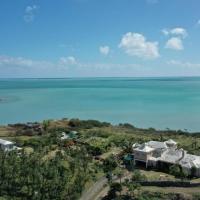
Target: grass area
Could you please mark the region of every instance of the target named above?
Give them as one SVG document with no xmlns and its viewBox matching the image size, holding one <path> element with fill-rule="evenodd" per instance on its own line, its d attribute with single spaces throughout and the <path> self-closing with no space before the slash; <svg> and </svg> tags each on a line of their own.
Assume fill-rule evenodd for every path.
<svg viewBox="0 0 200 200">
<path fill-rule="evenodd" d="M 24 150 L 27 154 L 33 153 L 34 152 L 33 148 L 29 147 L 25 147 Z"/>
<path fill-rule="evenodd" d="M 154 180 L 173 181 L 177 179 L 172 175 L 162 172 L 155 171 L 149 170 L 139 170 L 141 173 L 142 174 L 146 176 L 148 180 L 152 180 L 152 181 Z"/>
<path fill-rule="evenodd" d="M 27 141 L 31 139 L 38 139 L 41 137 L 39 136 L 30 136 L 20 135 L 20 136 L 6 137 L 6 139 L 11 140 L 16 140 L 17 138 L 17 140 L 22 142 Z"/>
<path fill-rule="evenodd" d="M 68 126 L 69 121 L 67 120 L 63 120 L 65 119 L 61 120 L 49 120 L 49 124 L 48 129 L 57 128 L 63 128 Z"/>
<path fill-rule="evenodd" d="M 194 178 L 194 179 L 190 181 L 193 183 L 199 183 L 200 182 L 200 178 Z"/>
<path fill-rule="evenodd" d="M 10 136 L 15 135 L 15 130 L 12 128 L 5 126 L 0 126 L 0 137 L 6 137 Z"/>
<path fill-rule="evenodd" d="M 58 151 L 57 149 L 49 152 L 48 151 L 48 155 L 47 153 L 43 158 L 43 160 L 49 160 L 55 157 L 55 156 Z"/>
<path fill-rule="evenodd" d="M 86 182 L 85 187 L 85 191 L 87 191 L 96 181 L 97 180 L 98 180 L 104 176 L 105 175 L 102 171 L 98 171 L 95 175 L 96 175 L 95 180 L 90 179 L 90 180 Z"/>
<path fill-rule="evenodd" d="M 142 186 L 142 191 L 154 192 L 158 192 L 158 191 L 162 193 L 179 193 L 187 195 L 188 194 L 200 194 L 200 187 L 185 188 L 184 186 L 184 188 L 180 187 L 164 187 L 148 186 Z"/>
<path fill-rule="evenodd" d="M 112 155 L 115 155 L 121 152 L 122 150 L 122 149 L 118 147 L 113 147 L 115 148 L 112 148 L 107 152 L 101 155 L 100 157 L 103 159 L 105 159 Z"/>
</svg>

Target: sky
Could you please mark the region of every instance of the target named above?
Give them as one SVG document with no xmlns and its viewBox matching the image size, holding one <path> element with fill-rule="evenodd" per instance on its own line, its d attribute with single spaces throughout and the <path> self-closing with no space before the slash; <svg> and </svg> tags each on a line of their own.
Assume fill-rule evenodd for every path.
<svg viewBox="0 0 200 200">
<path fill-rule="evenodd" d="M 0 0 L 0 78 L 33 78 L 84 77 L 149 77 L 172 76 L 200 76 L 200 0 L 55 0 Z"/>
</svg>

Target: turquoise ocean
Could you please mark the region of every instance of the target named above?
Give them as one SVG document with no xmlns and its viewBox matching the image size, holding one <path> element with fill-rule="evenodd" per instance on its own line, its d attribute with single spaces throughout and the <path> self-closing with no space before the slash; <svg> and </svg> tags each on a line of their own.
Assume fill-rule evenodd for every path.
<svg viewBox="0 0 200 200">
<path fill-rule="evenodd" d="M 40 121 L 44 119 L 78 118 L 83 119 L 95 119 L 110 122 L 114 124 L 127 122 L 139 127 L 144 128 L 153 127 L 159 129 L 186 129 L 189 131 L 200 131 L 200 78 L 196 77 L 190 78 L 183 78 L 80 78 L 58 79 L 0 79 L 0 124 L 4 125 L 10 123 L 33 121 Z"/>
</svg>

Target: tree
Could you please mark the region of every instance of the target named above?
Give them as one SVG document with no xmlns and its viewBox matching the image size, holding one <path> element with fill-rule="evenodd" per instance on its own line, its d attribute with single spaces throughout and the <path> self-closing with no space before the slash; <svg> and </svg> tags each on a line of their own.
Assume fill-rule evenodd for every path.
<svg viewBox="0 0 200 200">
<path fill-rule="evenodd" d="M 123 148 L 126 153 L 132 153 L 132 142 L 127 140 L 125 140 L 123 144 Z"/>
<path fill-rule="evenodd" d="M 141 173 L 139 170 L 135 170 L 133 173 L 132 177 L 132 181 L 143 181 L 147 180 L 146 176 L 142 174 Z"/>
<path fill-rule="evenodd" d="M 135 195 L 135 191 L 140 190 L 141 186 L 140 184 L 132 182 L 131 181 L 128 185 L 128 191 L 130 192 L 130 196 L 133 198 Z"/>
<path fill-rule="evenodd" d="M 188 171 L 185 169 L 181 168 L 181 170 L 179 176 L 181 179 L 186 179 L 189 175 Z"/>
<path fill-rule="evenodd" d="M 112 199 L 116 198 L 117 194 L 117 192 L 121 192 L 122 190 L 122 185 L 119 183 L 115 182 L 115 183 L 110 184 L 110 189 L 107 196 L 109 198 L 107 199 Z"/>
<path fill-rule="evenodd" d="M 107 158 L 103 161 L 103 168 L 104 172 L 108 172 L 112 171 L 117 167 L 117 163 L 114 157 L 115 156 L 111 156 Z"/>
<path fill-rule="evenodd" d="M 114 157 L 115 156 L 111 156 L 107 158 L 103 161 L 103 167 L 104 173 L 108 174 L 106 176 L 109 182 L 112 182 L 112 171 L 117 167 L 117 163 Z"/>
<path fill-rule="evenodd" d="M 49 128 L 50 120 L 44 120 L 42 124 L 43 124 L 43 127 L 44 131 L 47 131 L 48 126 Z"/>
<path fill-rule="evenodd" d="M 114 175 L 118 175 L 117 176 L 120 180 L 120 185 L 121 183 L 121 179 L 123 175 L 123 173 L 122 169 L 118 167 L 118 169 L 117 167 L 114 173 L 116 174 Z"/>
<path fill-rule="evenodd" d="M 124 186 L 128 187 L 129 183 L 129 179 L 127 178 L 126 177 L 123 183 Z"/>
<path fill-rule="evenodd" d="M 183 168 L 176 164 L 174 165 L 172 165 L 169 170 L 170 174 L 171 174 L 178 178 L 184 179 L 188 177 L 189 175 L 188 171 L 187 171 Z"/>
<path fill-rule="evenodd" d="M 191 176 L 194 177 L 196 176 L 197 169 L 194 165 L 191 169 Z"/>
<path fill-rule="evenodd" d="M 192 143 L 192 148 L 194 148 L 196 150 L 198 147 L 197 148 L 198 144 L 196 136 L 194 140 Z"/>
<path fill-rule="evenodd" d="M 174 177 L 179 177 L 181 170 L 179 166 L 180 165 L 175 164 L 171 166 L 170 165 L 169 172 L 170 174 L 176 176 Z"/>
<path fill-rule="evenodd" d="M 81 147 L 76 149 L 72 149 L 66 152 L 57 151 L 53 156 L 49 157 L 45 156 L 51 152 L 49 146 L 45 146 L 41 148 L 37 145 L 33 152 L 28 154 L 23 150 L 20 154 L 14 151 L 10 152 L 6 152 L 0 151 L 0 196 L 5 196 L 9 199 L 26 199 L 35 200 L 39 199 L 60 200 L 74 200 L 79 199 L 81 193 L 88 178 L 90 174 L 88 165 L 89 161 L 90 161 L 84 148 Z M 40 139 L 41 140 L 45 139 L 42 136 Z"/>
<path fill-rule="evenodd" d="M 162 133 L 158 136 L 160 137 L 159 139 L 162 143 L 164 141 L 163 134 Z"/>
</svg>

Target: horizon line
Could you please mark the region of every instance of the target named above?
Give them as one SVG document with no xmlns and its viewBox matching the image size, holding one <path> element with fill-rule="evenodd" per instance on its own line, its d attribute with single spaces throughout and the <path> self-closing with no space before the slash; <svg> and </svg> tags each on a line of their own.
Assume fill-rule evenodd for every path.
<svg viewBox="0 0 200 200">
<path fill-rule="evenodd" d="M 90 76 L 86 77 L 88 76 L 80 77 L 82 76 L 66 77 L 0 77 L 0 79 L 84 79 L 101 78 L 117 78 L 115 79 L 120 78 L 200 78 L 200 75 L 196 76 L 121 76 L 123 77 L 117 76 Z"/>
</svg>

